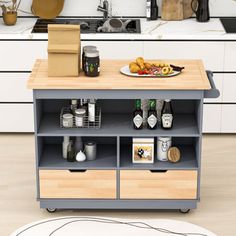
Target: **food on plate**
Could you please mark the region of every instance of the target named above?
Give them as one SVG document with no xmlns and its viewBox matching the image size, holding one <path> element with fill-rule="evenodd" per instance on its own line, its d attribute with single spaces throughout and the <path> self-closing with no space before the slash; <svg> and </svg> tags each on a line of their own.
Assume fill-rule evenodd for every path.
<svg viewBox="0 0 236 236">
<path fill-rule="evenodd" d="M 135 62 L 131 62 L 129 65 L 130 72 L 133 73 L 139 73 L 137 72 L 141 69 L 140 68 Z"/>
<path fill-rule="evenodd" d="M 144 65 L 146 69 L 151 69 L 152 65 L 151 63 L 145 62 Z"/>
<path fill-rule="evenodd" d="M 185 68 L 173 65 L 168 64 L 163 62 L 164 61 L 158 62 L 151 62 L 145 61 L 142 57 L 138 57 L 135 62 L 131 62 L 129 65 L 129 69 L 131 73 L 136 73 L 139 75 L 161 76 L 166 76 L 170 75 L 174 73 L 174 71 L 180 72 Z"/>
<path fill-rule="evenodd" d="M 142 57 L 138 57 L 136 60 L 137 65 L 139 66 L 141 70 L 144 70 L 145 69 L 144 60 Z"/>
<path fill-rule="evenodd" d="M 169 71 L 169 67 L 163 67 L 161 71 L 163 75 L 168 75 L 170 70 Z"/>
</svg>

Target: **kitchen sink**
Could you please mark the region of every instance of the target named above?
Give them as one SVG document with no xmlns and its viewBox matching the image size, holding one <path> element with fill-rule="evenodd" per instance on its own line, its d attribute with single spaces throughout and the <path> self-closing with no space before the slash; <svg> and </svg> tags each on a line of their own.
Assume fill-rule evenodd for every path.
<svg viewBox="0 0 236 236">
<path fill-rule="evenodd" d="M 48 31 L 48 24 L 79 24 L 81 28 L 81 33 L 83 34 L 96 33 L 107 33 L 105 32 L 99 32 L 97 28 L 102 27 L 106 20 L 102 19 L 90 19 L 66 18 L 56 18 L 54 19 L 49 20 L 43 19 L 38 19 L 35 24 L 33 28 L 32 33 L 47 33 Z M 140 19 L 131 19 L 130 23 L 129 23 L 126 28 L 124 32 L 123 30 L 122 33 L 141 33 Z M 126 19 L 119 19 L 124 22 L 128 20 Z M 115 32 L 108 32 L 111 33 L 117 33 Z"/>
</svg>

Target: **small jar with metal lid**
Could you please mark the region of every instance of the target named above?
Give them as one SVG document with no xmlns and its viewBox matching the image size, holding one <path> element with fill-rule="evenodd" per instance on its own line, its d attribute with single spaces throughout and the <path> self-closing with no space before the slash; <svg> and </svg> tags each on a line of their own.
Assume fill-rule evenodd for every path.
<svg viewBox="0 0 236 236">
<path fill-rule="evenodd" d="M 62 118 L 62 123 L 63 127 L 68 128 L 72 128 L 73 126 L 73 115 L 71 113 L 67 113 L 63 115 Z"/>
<path fill-rule="evenodd" d="M 82 108 L 75 110 L 75 121 L 76 127 L 84 127 L 84 121 L 86 113 L 86 110 Z"/>
<path fill-rule="evenodd" d="M 91 51 L 86 51 L 85 54 L 85 72 L 86 76 L 93 77 L 99 76 L 100 72 L 100 64 L 99 51 L 95 50 Z"/>
<path fill-rule="evenodd" d="M 88 51 L 92 51 L 97 50 L 97 47 L 96 46 L 88 45 L 83 47 L 82 58 L 82 68 L 84 72 L 85 70 L 85 52 Z"/>
</svg>

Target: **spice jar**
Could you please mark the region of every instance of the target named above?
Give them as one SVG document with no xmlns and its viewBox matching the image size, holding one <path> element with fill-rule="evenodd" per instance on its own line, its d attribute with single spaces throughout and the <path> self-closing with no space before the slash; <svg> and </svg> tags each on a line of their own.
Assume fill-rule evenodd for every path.
<svg viewBox="0 0 236 236">
<path fill-rule="evenodd" d="M 100 64 L 99 51 L 95 50 L 91 51 L 86 51 L 85 54 L 85 75 L 90 77 L 94 77 L 99 76 L 100 72 Z"/>
<path fill-rule="evenodd" d="M 82 60 L 82 68 L 84 72 L 85 70 L 85 52 L 88 51 L 92 51 L 97 50 L 97 47 L 96 46 L 88 45 L 89 46 L 85 46 L 83 47 Z"/>
<path fill-rule="evenodd" d="M 81 108 L 82 109 L 79 109 L 75 110 L 75 123 L 77 127 L 83 127 L 84 125 L 84 119 L 86 112 L 86 110 Z"/>
<path fill-rule="evenodd" d="M 73 115 L 69 113 L 67 113 L 63 115 L 62 119 L 63 119 L 62 123 L 63 127 L 68 128 L 74 127 L 73 126 Z"/>
</svg>

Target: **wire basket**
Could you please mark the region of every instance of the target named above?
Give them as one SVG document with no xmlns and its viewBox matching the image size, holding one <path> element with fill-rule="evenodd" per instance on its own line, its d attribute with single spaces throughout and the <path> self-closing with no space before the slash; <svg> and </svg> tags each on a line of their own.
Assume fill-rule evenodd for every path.
<svg viewBox="0 0 236 236">
<path fill-rule="evenodd" d="M 60 118 L 60 127 L 66 129 L 74 128 L 78 129 L 85 128 L 93 128 L 97 129 L 101 128 L 101 108 L 97 107 L 96 106 L 95 117 L 95 122 L 90 122 L 89 120 L 89 116 L 87 116 L 87 115 L 83 117 L 83 125 L 81 126 L 77 126 L 76 123 L 76 118 L 73 114 L 73 125 L 69 127 L 64 127 L 63 124 L 63 115 L 67 113 L 71 113 L 71 111 L 69 107 L 64 107 L 61 109 Z"/>
</svg>

